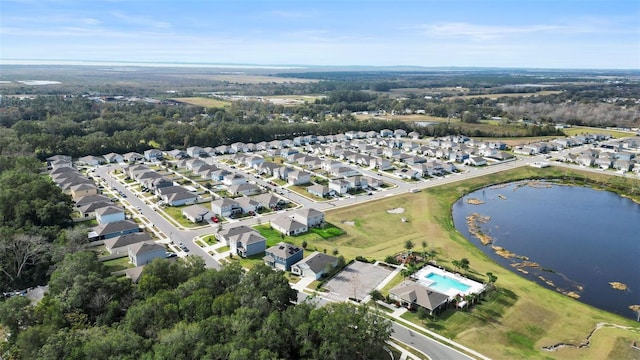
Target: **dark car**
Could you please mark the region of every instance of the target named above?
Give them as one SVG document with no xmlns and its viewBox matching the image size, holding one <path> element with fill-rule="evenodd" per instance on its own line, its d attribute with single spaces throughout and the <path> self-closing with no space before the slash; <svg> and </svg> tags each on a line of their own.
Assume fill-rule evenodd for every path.
<svg viewBox="0 0 640 360">
<path fill-rule="evenodd" d="M 172 252 L 166 254 L 166 258 L 170 258 L 177 257 L 177 254 Z"/>
</svg>

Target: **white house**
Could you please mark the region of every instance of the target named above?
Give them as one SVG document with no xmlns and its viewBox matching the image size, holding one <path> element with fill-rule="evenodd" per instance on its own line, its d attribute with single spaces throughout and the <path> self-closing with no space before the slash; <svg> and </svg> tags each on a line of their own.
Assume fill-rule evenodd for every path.
<svg viewBox="0 0 640 360">
<path fill-rule="evenodd" d="M 150 263 L 153 259 L 158 258 L 166 258 L 166 251 L 165 247 L 153 241 L 144 241 L 146 242 L 137 243 L 129 246 L 128 251 L 129 258 L 130 262 L 137 266 L 141 266 Z"/>
<path fill-rule="evenodd" d="M 103 207 L 96 210 L 95 209 L 96 219 L 99 224 L 103 224 L 116 222 L 120 221 L 125 220 L 125 212 L 123 208 L 115 206 L 106 206 L 108 207 Z"/>
<path fill-rule="evenodd" d="M 338 258 L 319 252 L 314 252 L 314 253 L 291 266 L 291 271 L 292 273 L 303 277 L 312 278 L 316 280 L 320 279 L 326 272 L 326 270 L 331 269 L 336 267 L 338 263 Z"/>
</svg>

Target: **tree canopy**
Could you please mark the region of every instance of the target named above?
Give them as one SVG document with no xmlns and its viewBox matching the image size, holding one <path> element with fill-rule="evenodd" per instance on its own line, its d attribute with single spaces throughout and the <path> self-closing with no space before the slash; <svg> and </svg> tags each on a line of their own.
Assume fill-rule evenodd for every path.
<svg viewBox="0 0 640 360">
<path fill-rule="evenodd" d="M 79 252 L 65 257 L 51 276 L 50 291 L 35 308 L 22 296 L 0 303 L 0 322 L 12 332 L 1 354 L 10 358 L 49 359 L 54 358 L 77 359 L 133 359 L 146 358 L 169 359 L 369 359 L 382 353 L 391 331 L 389 321 L 370 312 L 368 308 L 337 303 L 318 308 L 306 302 L 295 304 L 296 294 L 282 274 L 262 264 L 245 273 L 238 265 L 227 266 L 218 271 L 202 267 L 200 263 L 178 260 L 157 259 L 145 268 L 137 285 L 131 285 L 128 279 L 119 279 L 109 275 L 92 252 Z"/>
</svg>

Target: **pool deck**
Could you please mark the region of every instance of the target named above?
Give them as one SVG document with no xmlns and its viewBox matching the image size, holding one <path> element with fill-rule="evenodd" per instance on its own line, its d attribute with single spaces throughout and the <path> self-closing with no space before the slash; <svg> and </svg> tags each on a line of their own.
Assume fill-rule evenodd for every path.
<svg viewBox="0 0 640 360">
<path fill-rule="evenodd" d="M 485 285 L 458 274 L 449 272 L 430 265 L 427 265 L 412 276 L 421 284 L 427 288 L 435 282 L 426 278 L 426 276 L 432 273 L 455 280 L 462 284 L 469 286 L 469 289 L 463 292 L 456 289 L 452 288 L 444 293 L 453 299 L 457 294 L 466 295 L 473 293 L 479 293 L 483 291 Z"/>
</svg>

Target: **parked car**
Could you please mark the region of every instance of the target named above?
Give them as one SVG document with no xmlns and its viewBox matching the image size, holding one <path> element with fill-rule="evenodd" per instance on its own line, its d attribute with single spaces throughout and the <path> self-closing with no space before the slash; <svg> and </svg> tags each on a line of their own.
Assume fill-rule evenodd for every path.
<svg viewBox="0 0 640 360">
<path fill-rule="evenodd" d="M 218 223 L 219 222 L 219 218 L 218 218 L 215 216 L 210 219 L 215 223 Z"/>
<path fill-rule="evenodd" d="M 170 252 L 166 254 L 166 258 L 170 258 L 177 257 L 177 254 L 172 252 Z"/>
</svg>

